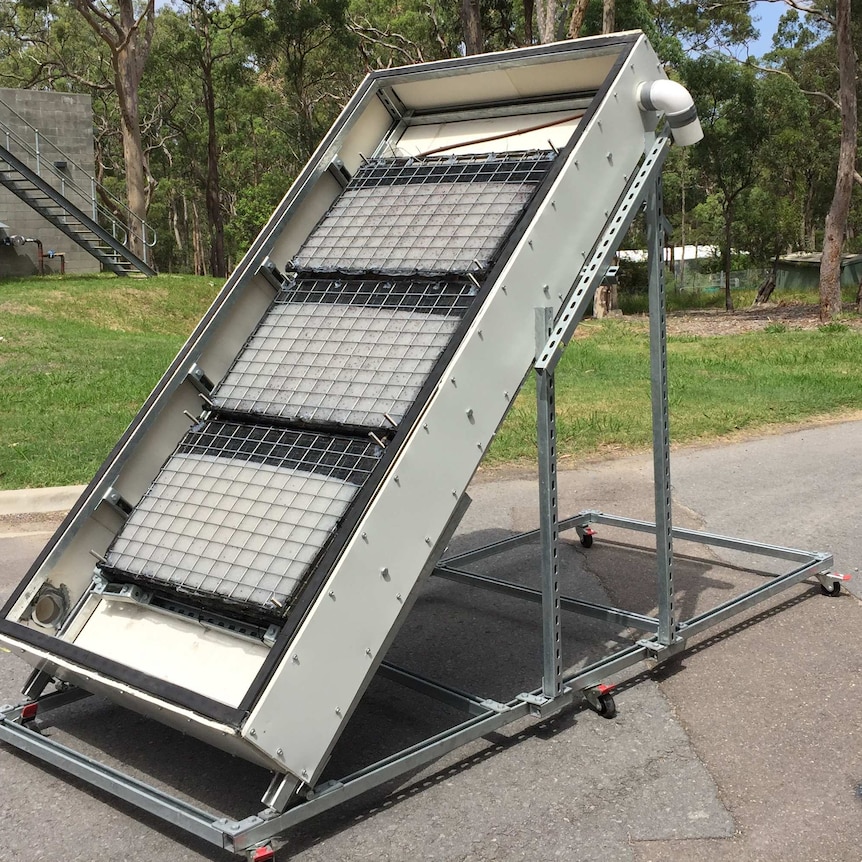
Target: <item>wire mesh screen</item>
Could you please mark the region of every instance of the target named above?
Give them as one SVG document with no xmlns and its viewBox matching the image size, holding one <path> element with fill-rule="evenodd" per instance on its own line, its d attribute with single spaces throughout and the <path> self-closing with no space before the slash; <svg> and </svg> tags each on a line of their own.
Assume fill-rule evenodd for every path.
<svg viewBox="0 0 862 862">
<path fill-rule="evenodd" d="M 381 450 L 368 440 L 213 421 L 189 432 L 129 518 L 107 554 L 107 569 L 119 570 L 137 580 L 170 587 L 181 592 L 213 597 L 229 604 L 251 606 L 268 616 L 283 616 L 321 549 L 335 530 L 342 515 L 379 458 Z"/>
<path fill-rule="evenodd" d="M 399 422 L 416 397 L 477 291 L 471 282 L 428 280 L 342 280 L 300 279 L 282 292 L 212 397 L 217 408 L 285 419 L 371 427 L 388 427 Z"/>
<path fill-rule="evenodd" d="M 431 274 L 482 272 L 489 268 L 501 244 L 508 235 L 553 160 L 554 152 L 534 152 L 512 155 L 373 160 L 362 167 L 295 256 L 291 266 L 297 271 L 312 272 L 422 273 Z"/>
</svg>

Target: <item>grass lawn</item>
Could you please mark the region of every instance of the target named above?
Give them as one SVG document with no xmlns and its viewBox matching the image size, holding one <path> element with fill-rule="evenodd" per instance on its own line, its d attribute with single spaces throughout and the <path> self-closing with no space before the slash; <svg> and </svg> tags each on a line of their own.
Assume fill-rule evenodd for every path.
<svg viewBox="0 0 862 862">
<path fill-rule="evenodd" d="M 862 409 L 862 334 L 841 326 L 807 332 L 770 326 L 767 331 L 721 336 L 679 336 L 667 338 L 671 440 L 675 443 L 714 439 L 742 430 L 751 430 Z M 652 446 L 648 342 L 645 324 L 621 321 L 584 322 L 558 367 L 556 394 L 558 451 L 562 458 L 623 449 L 639 449 Z M 535 389 L 533 380 L 529 378 L 489 453 L 489 461 L 499 463 L 534 458 Z"/>
<path fill-rule="evenodd" d="M 209 278 L 164 275 L 147 281 L 107 277 L 0 280 L 0 488 L 51 486 L 88 482 L 218 290 L 219 283 Z M 669 338 L 671 433 L 674 442 L 700 440 L 862 408 L 862 334 L 840 326 L 824 331 L 801 331 L 774 326 L 765 331 L 719 336 L 678 336 Z M 589 453 L 646 448 L 651 442 L 649 395 L 649 348 L 644 321 L 613 321 L 584 323 L 559 366 L 557 392 L 559 454 L 569 463 Z M 488 455 L 492 464 L 535 458 L 535 411 L 533 382 L 529 378 Z"/>
<path fill-rule="evenodd" d="M 58 277 L 0 280 L 0 489 L 85 483 L 90 480 L 214 297 L 221 283 L 211 279 L 185 276 L 161 276 L 152 280 L 109 277 Z"/>
</svg>

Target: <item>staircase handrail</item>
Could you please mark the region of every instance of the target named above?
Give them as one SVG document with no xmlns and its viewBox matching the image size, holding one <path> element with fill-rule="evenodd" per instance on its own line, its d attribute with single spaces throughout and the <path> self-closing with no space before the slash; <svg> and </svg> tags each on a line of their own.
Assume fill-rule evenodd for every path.
<svg viewBox="0 0 862 862">
<path fill-rule="evenodd" d="M 30 156 L 36 159 L 36 174 L 42 177 L 43 167 L 60 182 L 58 187 L 65 196 L 65 189 L 69 187 L 91 202 L 94 221 L 98 221 L 100 215 L 110 223 L 111 232 L 121 244 L 128 245 L 128 228 L 115 214 L 111 209 L 99 202 L 97 191 L 110 200 L 111 204 L 128 217 L 128 224 L 133 234 L 139 237 L 145 250 L 154 247 L 157 240 L 157 233 L 149 223 L 134 214 L 125 203 L 120 200 L 50 139 L 42 133 L 0 97 L 0 104 L 22 124 L 34 133 L 34 147 L 1 118 L 0 128 L 6 139 L 6 148 L 11 151 L 9 144 L 12 140 Z M 40 139 L 62 158 L 67 164 L 72 166 L 90 181 L 90 189 L 85 189 L 70 177 L 63 174 L 52 164 L 43 165 L 41 156 Z M 140 223 L 140 232 L 131 226 Z M 148 256 L 145 251 L 144 261 L 149 264 Z M 122 233 L 122 239 L 117 235 L 118 231 Z"/>
</svg>

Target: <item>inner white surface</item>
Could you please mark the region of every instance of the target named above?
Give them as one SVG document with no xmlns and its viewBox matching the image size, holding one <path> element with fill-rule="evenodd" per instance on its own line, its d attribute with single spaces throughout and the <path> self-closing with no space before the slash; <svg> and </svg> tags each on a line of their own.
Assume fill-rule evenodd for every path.
<svg viewBox="0 0 862 862">
<path fill-rule="evenodd" d="M 549 142 L 557 149 L 563 149 L 580 121 L 581 110 L 562 111 L 425 125 L 415 125 L 407 128 L 387 156 L 417 156 L 442 147 L 446 147 L 442 154 L 476 154 L 522 152 L 536 149 L 547 150 Z M 506 136 L 488 141 L 482 140 L 499 135 Z M 538 130 L 533 127 L 554 124 Z"/>
<path fill-rule="evenodd" d="M 218 630 L 205 628 L 198 623 L 158 612 L 132 603 L 109 601 L 102 599 L 75 640 L 75 645 L 167 682 L 175 684 L 232 707 L 239 705 L 269 651 L 265 645 L 244 640 Z"/>
</svg>

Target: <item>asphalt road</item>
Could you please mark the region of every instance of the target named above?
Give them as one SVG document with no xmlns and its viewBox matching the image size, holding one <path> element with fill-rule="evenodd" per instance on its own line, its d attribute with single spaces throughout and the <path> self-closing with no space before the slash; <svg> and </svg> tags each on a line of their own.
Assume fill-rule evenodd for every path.
<svg viewBox="0 0 862 862">
<path fill-rule="evenodd" d="M 862 610 L 856 596 L 823 597 L 815 584 L 803 584 L 698 639 L 685 653 L 653 672 L 635 667 L 616 694 L 619 716 L 610 722 L 579 708 L 537 727 L 525 721 L 297 829 L 280 860 L 521 860 L 757 860 L 857 862 L 862 856 L 862 684 L 859 665 Z M 672 461 L 676 524 L 780 544 L 835 552 L 837 570 L 854 572 L 861 560 L 857 502 L 862 484 L 861 423 L 843 423 L 729 445 L 676 452 Z M 0 746 L 0 860 L 218 860 L 231 858 Z M 389 656 L 401 664 L 488 696 L 504 699 L 539 683 L 538 611 L 511 600 L 436 580 L 428 584 Z M 71 707 L 45 732 L 201 804 L 237 815 L 255 812 L 267 779 L 263 772 L 106 703 L 92 699 Z M 602 528 L 590 551 L 567 541 L 560 551 L 563 591 L 649 612 L 654 604 L 649 553 L 620 531 Z M 434 731 L 454 716 L 382 681 L 372 686 L 336 751 L 330 771 L 334 776 Z M 652 504 L 651 462 L 639 455 L 560 473 L 560 502 L 564 515 L 587 508 L 647 518 Z M 536 526 L 535 482 L 526 478 L 477 482 L 455 547 L 466 547 Z M 740 555 L 715 555 L 681 544 L 675 570 L 678 613 L 685 618 L 758 581 Z M 45 540 L 50 522 L 9 524 L 0 536 L 0 597 L 7 595 Z M 584 664 L 629 639 L 632 633 L 566 615 L 565 657 L 570 666 Z M 13 656 L 0 652 L 0 701 L 14 701 L 28 670 Z M 529 548 L 484 568 L 514 580 L 534 578 L 535 558 Z"/>
</svg>

